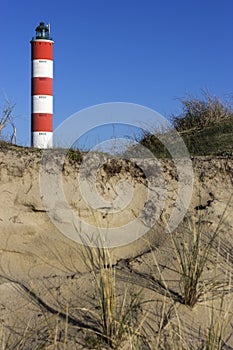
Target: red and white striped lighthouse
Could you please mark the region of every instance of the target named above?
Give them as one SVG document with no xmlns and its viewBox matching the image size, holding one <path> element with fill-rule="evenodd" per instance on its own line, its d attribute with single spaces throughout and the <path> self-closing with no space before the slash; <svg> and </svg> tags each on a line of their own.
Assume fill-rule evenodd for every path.
<svg viewBox="0 0 233 350">
<path fill-rule="evenodd" d="M 32 147 L 41 148 L 51 148 L 53 143 L 52 139 L 53 135 L 52 116 L 53 118 L 53 42 L 50 36 L 50 26 L 41 22 L 39 26 L 36 29 L 36 37 L 31 40 L 32 79 L 31 80 L 31 143 Z"/>
</svg>

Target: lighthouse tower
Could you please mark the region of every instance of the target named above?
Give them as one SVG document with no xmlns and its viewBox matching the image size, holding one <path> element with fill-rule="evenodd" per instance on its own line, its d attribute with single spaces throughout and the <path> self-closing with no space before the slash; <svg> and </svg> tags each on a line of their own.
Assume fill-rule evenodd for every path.
<svg viewBox="0 0 233 350">
<path fill-rule="evenodd" d="M 41 148 L 51 148 L 53 143 L 52 139 L 53 133 L 52 121 L 53 113 L 53 42 L 50 36 L 50 26 L 41 22 L 39 26 L 36 29 L 36 37 L 31 39 L 32 80 L 31 78 L 31 143 L 32 147 Z"/>
</svg>

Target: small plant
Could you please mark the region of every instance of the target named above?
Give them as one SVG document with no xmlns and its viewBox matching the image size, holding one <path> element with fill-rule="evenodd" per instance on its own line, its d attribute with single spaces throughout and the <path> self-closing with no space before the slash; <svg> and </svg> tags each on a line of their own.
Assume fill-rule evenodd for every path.
<svg viewBox="0 0 233 350">
<path fill-rule="evenodd" d="M 68 154 L 67 153 L 68 159 L 72 162 L 80 162 L 82 159 L 82 153 L 77 149 L 69 149 Z"/>
<path fill-rule="evenodd" d="M 1 109 L 0 116 L 0 139 L 3 140 L 8 141 L 8 140 L 12 143 L 16 143 L 16 131 L 15 118 L 13 113 L 14 107 L 15 109 L 15 104 L 12 104 L 9 99 L 5 96 L 3 105 Z M 7 130 L 9 126 L 10 127 L 12 131 L 10 138 L 3 135 L 3 132 L 6 128 Z"/>
<path fill-rule="evenodd" d="M 209 256 L 210 250 L 215 239 L 218 233 L 221 221 L 220 222 L 208 240 L 204 244 L 203 239 L 203 227 L 199 220 L 196 224 L 193 220 L 189 220 L 188 224 L 188 235 L 185 235 L 183 230 L 182 238 L 177 238 L 175 234 L 172 234 L 172 240 L 175 251 L 178 264 L 179 272 L 181 277 L 182 295 L 184 304 L 188 306 L 192 307 L 199 301 L 200 297 L 206 293 L 207 287 L 205 283 L 203 282 L 202 277 Z"/>
</svg>

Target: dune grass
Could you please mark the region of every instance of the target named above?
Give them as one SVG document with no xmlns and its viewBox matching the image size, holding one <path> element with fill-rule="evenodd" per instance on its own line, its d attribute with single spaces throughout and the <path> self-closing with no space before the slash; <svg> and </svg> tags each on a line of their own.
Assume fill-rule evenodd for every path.
<svg viewBox="0 0 233 350">
<path fill-rule="evenodd" d="M 181 237 L 177 238 L 176 233 L 172 233 L 171 237 L 178 265 L 178 269 L 181 279 L 181 288 L 183 303 L 188 306 L 193 307 L 200 299 L 213 284 L 209 281 L 204 282 L 202 278 L 204 272 L 209 258 L 210 250 L 218 234 L 223 218 L 223 214 L 217 226 L 204 242 L 203 240 L 204 232 L 201 220 L 195 221 L 197 219 L 191 218 L 188 219 L 188 234 L 185 234 L 185 230 L 181 233 Z"/>
<path fill-rule="evenodd" d="M 113 349 L 119 349 L 125 341 L 131 343 L 132 349 L 136 349 L 136 345 L 139 341 L 143 319 L 137 323 L 137 316 L 142 300 L 142 289 L 136 290 L 135 291 L 128 285 L 124 285 L 122 290 L 119 292 L 117 285 L 116 271 L 111 258 L 111 254 L 108 248 L 103 248 L 99 247 L 95 248 L 83 245 L 82 254 L 87 267 L 93 277 L 94 285 L 97 297 L 99 312 L 93 312 L 93 310 L 88 310 L 97 321 L 101 331 L 96 335 L 98 336 Z"/>
</svg>

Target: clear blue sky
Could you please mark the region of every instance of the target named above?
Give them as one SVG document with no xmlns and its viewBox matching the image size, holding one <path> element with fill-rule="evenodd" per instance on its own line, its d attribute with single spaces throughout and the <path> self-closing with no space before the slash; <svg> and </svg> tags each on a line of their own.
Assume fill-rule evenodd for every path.
<svg viewBox="0 0 233 350">
<path fill-rule="evenodd" d="M 55 41 L 54 50 L 54 127 L 58 126 L 63 120 L 80 109 L 96 104 L 115 101 L 130 102 L 144 105 L 153 109 L 166 116 L 179 110 L 180 103 L 175 99 L 189 93 L 196 95 L 200 94 L 200 89 L 207 88 L 214 94 L 221 97 L 232 92 L 233 72 L 233 0 L 110 0 L 22 1 L 5 0 L 1 4 L 1 44 L 0 87 L 16 105 L 15 111 L 19 144 L 30 145 L 30 41 L 40 20 L 51 24 L 51 35 Z"/>
</svg>

